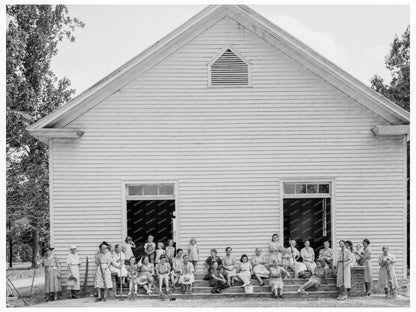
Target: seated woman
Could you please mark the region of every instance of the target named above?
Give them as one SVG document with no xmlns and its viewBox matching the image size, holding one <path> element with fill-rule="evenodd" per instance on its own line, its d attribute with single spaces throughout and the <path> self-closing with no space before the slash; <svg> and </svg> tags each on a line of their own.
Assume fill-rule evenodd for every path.
<svg viewBox="0 0 416 312">
<path fill-rule="evenodd" d="M 382 249 L 383 253 L 379 257 L 379 263 L 380 267 L 379 274 L 379 284 L 380 288 L 383 288 L 385 292 L 385 296 L 388 297 L 389 293 L 393 296 L 397 296 L 397 290 L 398 284 L 394 268 L 394 264 L 396 261 L 395 256 L 389 252 L 388 247 L 384 246 Z"/>
<path fill-rule="evenodd" d="M 303 263 L 296 260 L 298 260 L 300 256 L 300 252 L 296 249 L 296 240 L 291 240 L 289 241 L 290 245 L 288 248 L 286 248 L 285 254 L 289 262 L 288 268 L 290 268 L 294 273 L 295 271 L 295 278 L 300 277 L 304 277 L 307 270 L 306 265 Z"/>
<path fill-rule="evenodd" d="M 149 295 L 152 293 L 151 288 L 154 282 L 154 280 L 153 276 L 155 272 L 154 269 L 154 265 L 149 261 L 149 257 L 147 256 L 143 256 L 139 262 L 138 265 L 140 272 L 138 282 L 138 284 L 142 286 L 146 290 L 146 294 Z"/>
<path fill-rule="evenodd" d="M 172 264 L 171 279 L 172 287 L 175 288 L 178 286 L 179 286 L 179 279 L 180 275 L 181 267 L 183 264 L 183 250 L 179 248 L 176 255 L 172 260 Z"/>
<path fill-rule="evenodd" d="M 226 254 L 223 258 L 222 274 L 227 280 L 227 284 L 232 287 L 234 286 L 234 279 L 236 275 L 236 261 L 234 256 L 232 256 L 232 248 L 227 246 L 226 250 Z"/>
<path fill-rule="evenodd" d="M 305 247 L 301 249 L 301 253 L 302 261 L 305 265 L 308 271 L 312 273 L 313 273 L 316 267 L 315 261 L 315 255 L 314 251 L 310 246 L 310 241 L 308 240 L 304 241 Z"/>
<path fill-rule="evenodd" d="M 220 268 L 222 268 L 222 259 L 218 256 L 217 255 L 217 250 L 215 249 L 211 249 L 210 254 L 210 256 L 205 260 L 204 264 L 207 269 L 207 274 L 204 278 L 204 280 L 210 280 L 210 269 L 212 265 L 213 261 L 217 261 Z"/>
<path fill-rule="evenodd" d="M 260 284 L 260 286 L 263 286 L 264 284 L 261 278 L 268 278 L 269 276 L 269 272 L 265 266 L 266 262 L 267 263 L 261 249 L 256 247 L 255 251 L 255 255 L 253 255 L 251 262 L 252 264 L 253 272 Z"/>
<path fill-rule="evenodd" d="M 289 273 L 283 267 L 283 266 L 282 262 L 279 262 L 277 258 L 273 259 L 273 263 L 270 268 L 270 276 L 269 285 L 271 289 L 271 296 L 277 299 L 278 297 L 282 298 L 283 296 L 283 284 L 282 275 L 284 274 L 290 278 L 291 277 Z"/>
<path fill-rule="evenodd" d="M 334 250 L 331 248 L 330 247 L 330 243 L 329 241 L 325 241 L 324 244 L 324 248 L 320 250 L 318 260 L 324 260 L 325 264 L 327 265 L 329 269 L 332 269 L 333 267 Z"/>
<path fill-rule="evenodd" d="M 194 281 L 194 267 L 190 261 L 189 262 L 189 258 L 186 254 L 183 258 L 183 263 L 180 268 L 180 272 L 179 283 L 181 286 L 184 293 L 186 292 L 186 288 L 189 287 L 189 292 L 192 293 L 192 284 Z"/>
<path fill-rule="evenodd" d="M 210 272 L 210 287 L 214 288 L 210 291 L 213 293 L 221 293 L 221 291 L 229 286 L 226 282 L 226 281 L 219 268 L 218 263 L 217 261 L 213 260 L 211 265 Z"/>
<path fill-rule="evenodd" d="M 325 260 L 321 259 L 318 259 L 316 264 L 317 264 L 315 269 L 313 273 L 308 280 L 308 281 L 298 288 L 297 292 L 300 293 L 305 293 L 305 289 L 306 290 L 313 287 L 317 290 L 319 288 L 321 284 L 322 278 L 327 278 L 325 267 L 326 267 Z"/>
<path fill-rule="evenodd" d="M 246 254 L 243 254 L 240 259 L 240 261 L 236 277 L 237 278 L 243 282 L 242 288 L 243 287 L 250 285 L 250 283 L 251 277 L 253 273 L 252 270 L 252 266 L 250 262 L 249 263 L 248 258 Z"/>
</svg>

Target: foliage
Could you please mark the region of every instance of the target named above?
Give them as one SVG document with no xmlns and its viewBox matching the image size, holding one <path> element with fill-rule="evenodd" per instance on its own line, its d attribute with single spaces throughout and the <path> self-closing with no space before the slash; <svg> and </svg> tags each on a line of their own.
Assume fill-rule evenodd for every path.
<svg viewBox="0 0 416 312">
<path fill-rule="evenodd" d="M 35 248 L 39 242 L 33 241 L 33 228 L 45 237 L 48 233 L 49 220 L 48 205 L 48 149 L 47 145 L 30 136 L 26 128 L 69 100 L 74 93 L 67 78 L 58 79 L 50 69 L 51 60 L 58 52 L 58 43 L 65 39 L 74 41 L 73 31 L 78 27 L 84 27 L 83 23 L 77 19 L 69 17 L 67 7 L 63 5 L 7 5 L 6 10 L 8 21 L 6 36 L 6 140 L 7 181 L 6 185 L 7 199 L 7 216 L 14 226 L 7 235 L 9 239 L 13 236 L 13 241 L 19 243 L 31 243 Z"/>
</svg>

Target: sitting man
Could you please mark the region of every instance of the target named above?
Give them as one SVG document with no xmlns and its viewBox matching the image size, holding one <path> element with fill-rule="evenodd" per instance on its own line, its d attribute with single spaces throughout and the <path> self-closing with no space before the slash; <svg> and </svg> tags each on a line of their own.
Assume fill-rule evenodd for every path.
<svg viewBox="0 0 416 312">
<path fill-rule="evenodd" d="M 299 293 L 306 293 L 305 290 L 306 290 L 313 287 L 317 290 L 320 286 L 323 278 L 325 278 L 325 282 L 327 283 L 327 278 L 325 266 L 325 262 L 323 259 L 319 259 L 318 258 L 316 267 L 313 273 L 305 284 L 304 284 L 296 291 Z"/>
<path fill-rule="evenodd" d="M 204 264 L 208 271 L 206 277 L 205 275 L 204 280 L 210 280 L 210 270 L 214 261 L 216 261 L 218 264 L 218 269 L 221 270 L 222 268 L 222 259 L 218 256 L 217 255 L 217 251 L 216 249 L 212 249 L 211 251 L 211 255 L 207 258 Z"/>
<path fill-rule="evenodd" d="M 325 241 L 324 244 L 324 248 L 320 250 L 318 260 L 324 260 L 325 263 L 328 268 L 331 269 L 333 268 L 333 260 L 334 250 L 330 248 L 330 244 L 329 241 Z"/>
</svg>

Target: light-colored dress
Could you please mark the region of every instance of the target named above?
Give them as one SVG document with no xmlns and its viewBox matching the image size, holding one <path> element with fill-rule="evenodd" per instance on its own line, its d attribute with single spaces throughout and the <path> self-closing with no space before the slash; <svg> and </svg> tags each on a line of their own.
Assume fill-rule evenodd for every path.
<svg viewBox="0 0 416 312">
<path fill-rule="evenodd" d="M 397 278 L 395 272 L 393 263 L 386 263 L 387 259 L 389 259 L 394 262 L 396 261 L 394 255 L 392 254 L 387 255 L 389 256 L 380 255 L 379 258 L 379 263 L 380 267 L 379 274 L 379 284 L 380 288 L 390 288 L 389 285 L 389 281 L 391 282 L 391 286 L 393 289 L 397 289 L 398 285 Z"/>
<path fill-rule="evenodd" d="M 69 253 L 67 259 L 67 264 L 69 268 L 69 275 L 74 277 L 75 279 L 73 286 L 68 284 L 68 290 L 80 290 L 80 269 L 81 261 L 79 256 L 77 253 L 73 254 L 74 253 Z"/>
<path fill-rule="evenodd" d="M 312 273 L 314 272 L 316 267 L 316 263 L 314 262 L 315 254 L 313 249 L 311 248 L 306 249 L 306 247 L 301 249 L 301 256 L 306 267 L 308 271 L 312 272 Z"/>
<path fill-rule="evenodd" d="M 263 277 L 265 278 L 269 277 L 269 272 L 265 266 L 265 265 L 261 263 L 266 261 L 263 254 L 259 255 L 253 255 L 251 262 L 252 263 L 253 273 L 259 276 L 259 277 Z"/>
<path fill-rule="evenodd" d="M 161 249 L 157 249 L 155 253 L 155 262 L 156 264 L 159 263 L 160 259 L 161 256 L 165 254 L 165 250 Z"/>
<path fill-rule="evenodd" d="M 274 291 L 272 290 L 279 289 L 283 290 L 283 284 L 282 275 L 287 271 L 280 267 L 280 266 L 276 268 L 277 267 L 272 266 L 271 268 L 270 266 L 270 276 L 269 285 L 271 288 L 272 293 Z"/>
<path fill-rule="evenodd" d="M 362 264 L 364 267 L 364 279 L 366 283 L 371 283 L 373 282 L 372 273 L 371 255 L 371 251 L 370 247 L 367 246 L 364 250 L 363 256 L 362 256 L 361 260 Z"/>
<path fill-rule="evenodd" d="M 176 257 L 172 259 L 172 268 L 171 275 L 174 275 L 172 276 L 176 277 L 180 275 L 181 267 L 183 264 L 182 256 L 181 258 L 179 258 Z"/>
<path fill-rule="evenodd" d="M 243 281 L 244 284 L 249 284 L 251 279 L 251 273 L 252 267 L 251 263 L 247 261 L 248 262 L 240 262 L 239 267 L 239 271 L 236 276 Z"/>
<path fill-rule="evenodd" d="M 128 280 L 130 280 L 134 283 L 138 283 L 139 273 L 139 269 L 137 265 L 138 264 L 133 264 L 135 265 L 129 265 L 126 267 L 127 275 Z"/>
<path fill-rule="evenodd" d="M 188 253 L 189 261 L 198 261 L 199 259 L 199 255 L 198 248 L 197 244 L 193 245 L 189 245 L 188 248 Z"/>
<path fill-rule="evenodd" d="M 59 276 L 59 264 L 57 258 L 53 255 L 49 256 L 51 257 L 46 257 L 42 258 L 41 263 L 44 266 L 45 270 L 45 292 L 47 293 L 58 292 L 61 290 L 61 287 L 58 276 Z"/>
<path fill-rule="evenodd" d="M 95 279 L 95 285 L 94 283 L 95 288 L 111 288 L 113 287 L 111 277 L 110 264 L 113 260 L 111 253 L 107 250 L 104 254 L 100 252 L 96 254 L 95 258 L 95 262 L 97 266 L 96 270 Z M 103 278 L 102 273 L 103 271 L 104 277 L 104 281 Z M 102 270 L 100 268 L 100 264 L 101 262 L 101 266 Z M 104 282 L 105 280 L 105 284 L 104 286 Z"/>
<path fill-rule="evenodd" d="M 225 278 L 226 276 L 232 277 L 236 276 L 236 271 L 235 264 L 236 266 L 236 261 L 234 256 L 230 256 L 225 255 L 222 260 L 223 274 Z"/>
<path fill-rule="evenodd" d="M 122 252 L 118 253 L 116 253 L 112 254 L 113 258 L 113 262 L 118 265 L 122 264 L 121 265 L 121 269 L 112 265 L 110 265 L 110 269 L 111 273 L 113 273 L 117 274 L 118 277 L 120 277 L 120 273 L 123 277 L 127 276 L 127 270 L 125 266 L 125 262 L 126 258 L 124 253 Z"/>
<path fill-rule="evenodd" d="M 138 264 L 140 271 L 139 277 L 144 276 L 146 276 L 147 280 L 147 283 L 151 283 L 153 281 L 154 269 L 154 265 L 151 263 L 150 262 L 146 265 L 140 262 Z M 145 284 L 146 284 L 146 282 L 144 282 L 140 285 Z"/>
<path fill-rule="evenodd" d="M 282 260 L 282 252 L 283 248 L 281 244 L 278 242 L 271 241 L 269 244 L 269 250 L 270 254 L 269 263 L 272 264 L 274 259 L 277 259 L 280 263 Z"/>
<path fill-rule="evenodd" d="M 346 248 L 344 248 L 344 253 L 340 250 L 337 255 L 337 287 L 339 287 L 343 286 L 348 289 L 349 288 L 351 288 L 351 261 L 352 263 L 354 257 L 352 253 Z M 340 262 L 343 258 L 344 262 L 344 263 Z"/>
<path fill-rule="evenodd" d="M 194 267 L 192 263 L 190 262 L 189 261 L 186 265 L 184 264 L 180 265 L 180 272 L 179 283 L 182 284 L 192 284 L 194 281 Z"/>
<path fill-rule="evenodd" d="M 289 263 L 289 265 L 287 265 L 293 269 L 291 270 L 296 270 L 297 273 L 308 270 L 307 269 L 306 266 L 304 263 L 297 261 L 296 260 L 294 264 L 294 259 L 295 259 L 300 256 L 300 252 L 294 247 L 287 247 L 285 250 L 285 254 Z"/>
<path fill-rule="evenodd" d="M 172 263 L 172 260 L 174 256 L 175 252 L 175 248 L 172 246 L 173 247 L 169 246 L 168 246 L 165 248 L 165 252 L 167 259 L 168 257 L 169 262 Z"/>
<path fill-rule="evenodd" d="M 125 251 L 124 250 L 125 259 L 130 260 L 131 257 L 134 256 L 132 249 L 132 245 L 128 243 L 126 243 L 124 242 L 122 246 Z"/>
</svg>

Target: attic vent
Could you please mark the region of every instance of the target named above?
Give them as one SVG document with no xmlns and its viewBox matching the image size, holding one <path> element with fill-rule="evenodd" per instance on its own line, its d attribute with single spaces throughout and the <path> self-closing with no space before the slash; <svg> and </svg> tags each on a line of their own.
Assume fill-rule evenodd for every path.
<svg viewBox="0 0 416 312">
<path fill-rule="evenodd" d="M 231 50 L 227 49 L 211 66 L 211 78 L 210 76 L 212 86 L 224 86 L 245 85 L 249 85 L 248 64 L 245 62 Z"/>
</svg>

